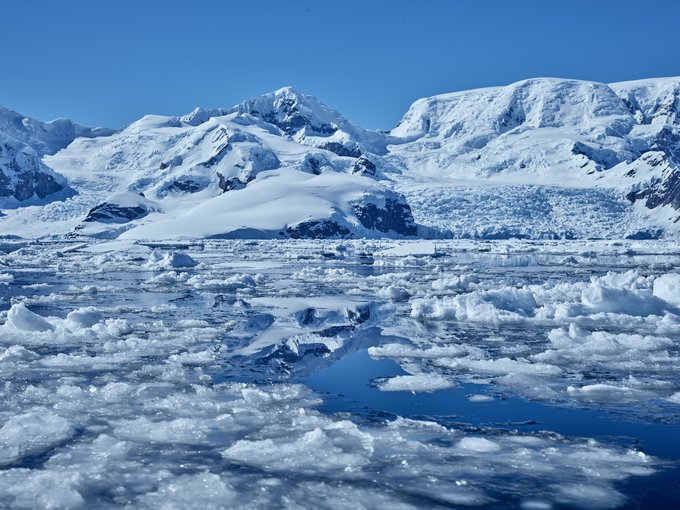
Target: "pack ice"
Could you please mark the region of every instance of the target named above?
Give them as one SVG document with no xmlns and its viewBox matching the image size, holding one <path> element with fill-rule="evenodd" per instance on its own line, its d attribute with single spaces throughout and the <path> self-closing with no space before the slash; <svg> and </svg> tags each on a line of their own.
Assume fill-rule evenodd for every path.
<svg viewBox="0 0 680 510">
<path fill-rule="evenodd" d="M 646 446 L 513 425 L 466 426 L 439 415 L 405 416 L 380 410 L 328 412 L 324 407 L 334 396 L 314 393 L 304 381 L 353 353 L 367 352 L 376 360 L 393 360 L 403 374 L 374 381 L 376 395 L 457 391 L 460 385 L 476 384 L 476 394 L 459 398 L 476 406 L 493 404 L 513 396 L 557 406 L 598 409 L 613 413 L 624 408 L 630 420 L 670 420 L 677 407 L 680 384 L 678 342 L 677 261 L 677 244 L 549 243 L 545 244 L 436 242 L 436 247 L 383 240 L 336 241 L 224 240 L 163 244 L 121 240 L 103 243 L 25 243 L 17 239 L 0 259 L 3 268 L 0 322 L 0 496 L 9 507 L 274 508 L 417 508 L 430 507 L 613 508 L 636 501 L 629 484 L 670 470 L 662 455 L 645 453 Z M 617 270 L 608 271 L 602 261 L 616 261 Z M 360 366 L 346 377 L 361 378 Z M 377 292 L 380 287 L 402 291 Z"/>
</svg>

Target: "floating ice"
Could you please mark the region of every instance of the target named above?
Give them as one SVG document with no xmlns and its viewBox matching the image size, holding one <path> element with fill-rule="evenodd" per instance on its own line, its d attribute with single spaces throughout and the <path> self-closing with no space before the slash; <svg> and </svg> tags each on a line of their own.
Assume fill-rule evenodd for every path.
<svg viewBox="0 0 680 510">
<path fill-rule="evenodd" d="M 435 243 L 431 241 L 414 241 L 412 242 L 407 242 L 398 246 L 380 251 L 376 255 L 384 257 L 394 257 L 417 256 L 436 256 L 437 250 Z"/>
<path fill-rule="evenodd" d="M 88 307 L 72 311 L 68 314 L 66 319 L 69 324 L 79 328 L 90 328 L 102 320 L 102 313 L 94 307 Z"/>
<path fill-rule="evenodd" d="M 400 391 L 423 392 L 431 392 L 456 386 L 455 382 L 436 374 L 424 374 L 406 375 L 392 377 L 379 384 L 379 389 L 383 391 Z"/>
<path fill-rule="evenodd" d="M 27 455 L 34 455 L 48 450 L 66 439 L 71 435 L 72 429 L 71 424 L 64 418 L 44 408 L 36 408 L 22 414 L 15 415 L 8 419 L 0 429 L 0 467 L 10 464 Z"/>
<path fill-rule="evenodd" d="M 224 279 L 210 278 L 206 278 L 202 276 L 193 276 L 187 280 L 187 284 L 192 286 L 197 289 L 202 290 L 232 292 L 241 289 L 257 287 L 258 281 L 263 280 L 261 275 L 252 276 L 247 274 L 238 274 Z"/>
<path fill-rule="evenodd" d="M 392 285 L 380 290 L 378 294 L 383 297 L 387 298 L 393 301 L 408 301 L 410 295 L 407 290 L 402 287 Z"/>
<path fill-rule="evenodd" d="M 657 245 L 648 249 L 656 255 L 606 255 L 628 246 L 589 246 L 598 256 L 580 259 L 577 269 L 558 264 L 567 254 L 562 244 L 442 242 L 436 257 L 393 256 L 374 266 L 367 255 L 395 246 L 391 241 L 343 241 L 343 256 L 321 257 L 323 245 L 310 241 L 291 243 L 207 240 L 200 265 L 188 271 L 144 265 L 149 251 L 64 250 L 58 262 L 53 261 L 54 246 L 34 245 L 6 256 L 23 283 L 37 277 L 51 288 L 2 286 L 9 311 L 1 312 L 0 357 L 0 500 L 5 506 L 170 508 L 174 506 L 317 507 L 321 499 L 330 508 L 418 508 L 430 506 L 495 505 L 526 508 L 573 507 L 612 508 L 626 503 L 631 480 L 666 468 L 656 459 L 603 438 L 602 442 L 546 433 L 451 426 L 445 419 L 386 419 L 379 409 L 327 414 L 319 396 L 288 378 L 331 365 L 344 354 L 367 348 L 379 367 L 399 363 L 409 375 L 373 379 L 386 390 L 429 391 L 463 382 L 492 383 L 492 395 L 517 394 L 559 405 L 617 408 L 646 420 L 671 420 L 680 400 L 677 307 L 664 294 L 676 247 Z M 488 402 L 488 395 L 469 395 L 470 402 Z M 482 415 L 502 401 L 475 407 Z M 369 390 L 383 398 L 412 397 Z M 92 253 L 109 254 L 93 267 Z M 149 267 L 163 269 L 150 279 Z"/>
<path fill-rule="evenodd" d="M 147 263 L 148 266 L 168 269 L 179 268 L 189 268 L 197 266 L 199 263 L 186 253 L 174 251 L 164 253 L 158 250 L 154 250 L 151 254 Z"/>
<path fill-rule="evenodd" d="M 42 317 L 32 312 L 22 303 L 17 303 L 11 307 L 7 314 L 7 320 L 3 327 L 7 328 L 9 326 L 19 330 L 32 331 L 40 332 L 53 330 L 54 326 L 47 321 Z"/>
<path fill-rule="evenodd" d="M 680 274 L 676 273 L 670 273 L 658 277 L 654 280 L 653 291 L 654 296 L 665 301 L 674 306 L 680 308 Z"/>
<path fill-rule="evenodd" d="M 470 402 L 489 402 L 494 400 L 494 398 L 488 395 L 478 394 L 474 394 L 467 397 Z"/>
</svg>

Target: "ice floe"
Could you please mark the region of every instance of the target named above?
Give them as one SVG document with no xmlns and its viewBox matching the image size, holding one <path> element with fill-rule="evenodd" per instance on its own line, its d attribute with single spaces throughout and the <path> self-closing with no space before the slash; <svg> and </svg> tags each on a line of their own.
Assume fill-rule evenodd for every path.
<svg viewBox="0 0 680 510">
<path fill-rule="evenodd" d="M 373 380 L 381 396 L 396 397 L 395 391 L 437 393 L 465 383 L 485 383 L 474 390 L 460 387 L 479 410 L 498 404 L 506 392 L 555 405 L 621 409 L 644 420 L 670 420 L 680 403 L 679 314 L 675 294 L 678 259 L 675 245 L 598 245 L 437 243 L 437 253 L 372 256 L 396 246 L 387 240 L 347 241 L 340 246 L 304 241 L 284 246 L 276 241 L 235 241 L 206 241 L 203 252 L 189 251 L 196 265 L 146 264 L 186 247 L 151 248 L 132 242 L 108 252 L 105 244 L 73 248 L 35 244 L 5 255 L 13 278 L 1 287 L 0 341 L 0 501 L 10 507 L 161 507 L 316 508 L 321 500 L 329 508 L 409 508 L 490 505 L 525 508 L 613 508 L 629 502 L 628 482 L 667 469 L 662 460 L 612 441 L 564 436 L 554 432 L 520 432 L 510 427 L 452 425 L 435 417 L 412 419 L 380 413 L 329 413 L 321 404 L 332 396 L 316 394 L 295 379 L 361 348 L 380 361 L 395 360 L 405 371 Z M 560 264 L 567 255 L 578 259 L 577 266 Z M 579 255 L 590 248 L 596 257 Z"/>
</svg>

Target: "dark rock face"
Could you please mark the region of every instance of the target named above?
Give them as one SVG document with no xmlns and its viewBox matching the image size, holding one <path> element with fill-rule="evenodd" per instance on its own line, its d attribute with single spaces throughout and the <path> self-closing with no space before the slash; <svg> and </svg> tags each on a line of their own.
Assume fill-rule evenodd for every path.
<svg viewBox="0 0 680 510">
<path fill-rule="evenodd" d="M 317 175 L 321 174 L 324 170 L 324 167 L 332 167 L 332 164 L 328 160 L 323 153 L 316 152 L 306 154 L 303 162 L 301 168 L 305 172 Z"/>
<path fill-rule="evenodd" d="M 660 206 L 669 205 L 675 209 L 680 211 L 680 170 L 676 169 L 668 169 L 663 178 L 655 181 L 650 187 L 629 193 L 626 198 L 632 202 L 645 198 L 645 206 L 650 209 L 653 209 Z"/>
<path fill-rule="evenodd" d="M 8 176 L 4 172 L 0 171 L 0 197 L 6 197 L 12 195 L 13 189 L 12 191 L 11 182 Z"/>
<path fill-rule="evenodd" d="M 120 224 L 142 218 L 148 215 L 150 210 L 140 205 L 132 207 L 126 207 L 115 204 L 104 202 L 91 209 L 86 218 L 82 221 L 87 222 L 116 223 Z"/>
<path fill-rule="evenodd" d="M 675 133 L 669 128 L 665 126 L 656 137 L 650 151 L 643 154 L 641 158 L 649 165 L 660 169 L 660 176 L 652 182 L 645 188 L 633 191 L 626 196 L 632 202 L 644 199 L 646 208 L 653 209 L 660 206 L 669 205 L 675 209 L 680 211 L 680 141 Z"/>
<path fill-rule="evenodd" d="M 168 187 L 168 191 L 175 192 L 190 193 L 194 193 L 201 190 L 206 186 L 202 186 L 200 183 L 187 179 L 182 180 L 176 180 L 171 183 Z"/>
<path fill-rule="evenodd" d="M 312 173 L 318 176 L 321 172 L 322 163 L 319 158 L 318 158 L 312 156 L 305 159 L 305 169 L 308 169 Z"/>
<path fill-rule="evenodd" d="M 28 199 L 35 195 L 42 199 L 63 189 L 63 186 L 56 181 L 51 175 L 42 172 L 32 171 L 26 171 L 19 174 L 19 177 L 15 191 L 15 196 L 19 201 Z"/>
<path fill-rule="evenodd" d="M 646 201 L 646 206 L 649 208 L 654 208 L 661 205 L 671 205 L 675 210 L 680 210 L 680 170 L 674 168 L 659 185 L 656 189 L 652 190 Z"/>
<path fill-rule="evenodd" d="M 360 204 L 355 206 L 355 212 L 359 220 L 364 227 L 386 233 L 392 232 L 404 236 L 417 236 L 417 226 L 413 218 L 410 206 L 404 201 L 394 198 L 387 198 L 385 208 L 380 208 L 373 204 Z"/>
<path fill-rule="evenodd" d="M 20 202 L 35 197 L 42 199 L 64 189 L 64 185 L 60 183 L 50 174 L 48 169 L 41 165 L 38 159 L 26 154 L 22 154 L 24 161 L 23 165 L 17 161 L 18 149 L 9 144 L 1 144 L 0 149 L 0 197 L 13 197 Z M 13 180 L 10 176 L 14 176 Z"/>
<path fill-rule="evenodd" d="M 364 156 L 360 156 L 356 161 L 353 166 L 352 171 L 353 174 L 359 174 L 369 176 L 375 176 L 376 172 L 376 165 Z"/>
<path fill-rule="evenodd" d="M 305 238 L 309 239 L 348 238 L 352 237 L 352 233 L 348 228 L 330 220 L 313 220 L 311 221 L 303 222 L 288 228 L 286 232 L 290 238 L 295 239 Z"/>
<path fill-rule="evenodd" d="M 611 168 L 621 162 L 621 159 L 615 151 L 602 147 L 597 148 L 591 147 L 581 142 L 575 142 L 572 148 L 572 154 L 577 155 L 582 155 L 595 163 L 598 171 Z"/>
<path fill-rule="evenodd" d="M 202 165 L 209 167 L 220 165 L 214 170 L 218 180 L 218 186 L 223 192 L 242 188 L 256 177 L 259 172 L 279 168 L 281 163 L 276 154 L 269 149 L 248 144 L 240 147 L 236 141 L 233 145 L 230 141 L 217 150 L 216 154 Z M 250 142 L 251 138 L 245 137 L 237 133 L 230 140 Z M 230 151 L 235 151 L 235 155 L 232 155 L 231 163 L 227 165 L 222 160 Z"/>
<path fill-rule="evenodd" d="M 660 239 L 664 233 L 663 229 L 651 229 L 649 230 L 642 230 L 626 236 L 626 239 L 637 240 L 653 240 Z"/>
<path fill-rule="evenodd" d="M 246 183 L 242 181 L 237 177 L 226 177 L 219 172 L 217 173 L 218 179 L 218 187 L 224 192 L 237 189 L 241 189 L 245 187 Z"/>
<path fill-rule="evenodd" d="M 287 135 L 293 135 L 304 129 L 308 134 L 331 135 L 337 131 L 338 127 L 335 123 L 320 119 L 314 112 L 314 108 L 321 107 L 314 98 L 308 97 L 298 93 L 290 88 L 285 88 L 273 93 L 254 98 L 234 107 L 230 112 L 237 112 L 241 114 L 248 114 L 277 127 Z"/>
<path fill-rule="evenodd" d="M 334 153 L 339 156 L 345 157 L 349 157 L 358 158 L 362 156 L 362 153 L 358 145 L 354 142 L 346 142 L 344 143 L 333 141 L 321 143 L 318 147 L 321 149 L 327 150 Z"/>
<path fill-rule="evenodd" d="M 313 125 L 307 117 L 301 113 L 298 107 L 297 99 L 293 98 L 286 98 L 281 100 L 278 105 L 278 109 L 272 112 L 260 112 L 254 109 L 248 113 L 278 127 L 287 134 L 291 135 L 299 131 L 304 128 L 308 128 L 316 133 L 329 135 L 337 132 L 337 127 L 329 124 Z"/>
<path fill-rule="evenodd" d="M 209 168 L 216 165 L 232 150 L 232 146 L 227 142 L 216 150 L 215 154 L 203 163 L 203 165 Z"/>
</svg>

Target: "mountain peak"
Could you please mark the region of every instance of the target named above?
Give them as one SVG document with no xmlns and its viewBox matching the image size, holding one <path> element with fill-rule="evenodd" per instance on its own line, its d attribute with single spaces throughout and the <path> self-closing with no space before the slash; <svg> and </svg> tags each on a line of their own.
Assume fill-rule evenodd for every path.
<svg viewBox="0 0 680 510">
<path fill-rule="evenodd" d="M 279 88 L 272 93 L 279 96 L 285 95 L 286 96 L 303 97 L 304 95 L 298 91 L 293 87 L 293 86 L 290 85 Z"/>
<path fill-rule="evenodd" d="M 241 103 L 232 108 L 229 113 L 248 114 L 275 125 L 287 134 L 292 135 L 297 133 L 303 129 L 310 134 L 317 134 L 328 135 L 334 133 L 348 122 L 336 111 L 327 106 L 314 97 L 301 93 L 289 85 L 275 91 L 252 98 Z"/>
</svg>

